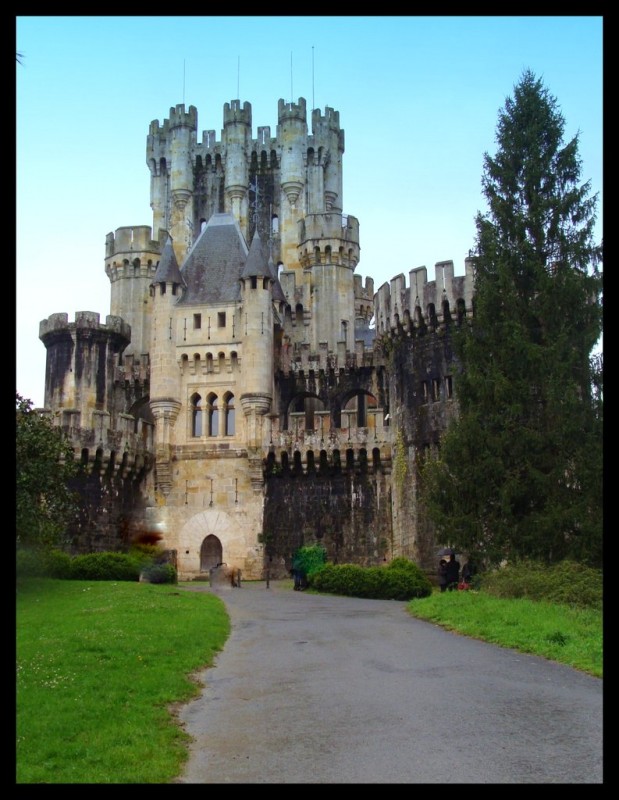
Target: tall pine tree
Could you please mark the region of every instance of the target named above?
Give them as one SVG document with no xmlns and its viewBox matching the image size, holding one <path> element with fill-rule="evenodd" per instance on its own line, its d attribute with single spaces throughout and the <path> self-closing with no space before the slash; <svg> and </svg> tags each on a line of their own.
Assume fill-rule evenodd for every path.
<svg viewBox="0 0 619 800">
<path fill-rule="evenodd" d="M 472 321 L 455 334 L 454 345 L 461 368 L 454 386 L 460 415 L 443 438 L 438 456 L 423 469 L 423 496 L 439 539 L 491 565 L 505 559 L 532 558 L 550 563 L 568 558 L 599 566 L 602 546 L 602 383 L 600 363 L 593 354 L 602 332 L 602 248 L 593 241 L 598 196 L 590 196 L 590 182 L 579 184 L 581 169 L 577 136 L 563 144 L 565 122 L 555 99 L 530 70 L 526 70 L 498 115 L 496 156 L 485 154 L 482 186 L 489 211 L 476 217 L 475 292 Z"/>
</svg>

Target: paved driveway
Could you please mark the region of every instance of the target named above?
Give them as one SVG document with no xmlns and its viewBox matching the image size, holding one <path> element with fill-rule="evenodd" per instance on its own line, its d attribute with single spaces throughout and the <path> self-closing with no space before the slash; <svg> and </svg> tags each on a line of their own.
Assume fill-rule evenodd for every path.
<svg viewBox="0 0 619 800">
<path fill-rule="evenodd" d="M 404 602 L 324 596 L 292 591 L 286 584 L 245 583 L 241 589 L 217 589 L 231 616 L 232 634 L 213 666 L 201 674 L 205 687 L 200 697 L 181 709 L 180 720 L 194 741 L 186 768 L 178 783 L 285 783 L 416 784 L 602 783 L 602 707 L 603 681 L 564 666 L 460 636 L 409 616 Z"/>
</svg>

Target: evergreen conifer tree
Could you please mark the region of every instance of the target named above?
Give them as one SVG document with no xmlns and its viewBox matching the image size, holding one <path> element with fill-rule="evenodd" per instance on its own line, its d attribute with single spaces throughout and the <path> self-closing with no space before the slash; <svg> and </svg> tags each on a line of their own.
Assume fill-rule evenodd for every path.
<svg viewBox="0 0 619 800">
<path fill-rule="evenodd" d="M 459 414 L 443 438 L 438 456 L 423 468 L 423 497 L 440 539 L 489 564 L 505 559 L 534 558 L 549 563 L 570 558 L 599 567 L 602 543 L 602 359 L 593 355 L 602 331 L 602 248 L 593 241 L 598 196 L 590 196 L 590 182 L 579 183 L 582 167 L 578 152 L 578 135 L 563 145 L 564 121 L 556 100 L 530 70 L 526 70 L 498 115 L 496 156 L 485 154 L 482 186 L 489 212 L 476 217 L 475 288 L 472 320 L 453 335 L 460 370 L 453 385 Z"/>
</svg>

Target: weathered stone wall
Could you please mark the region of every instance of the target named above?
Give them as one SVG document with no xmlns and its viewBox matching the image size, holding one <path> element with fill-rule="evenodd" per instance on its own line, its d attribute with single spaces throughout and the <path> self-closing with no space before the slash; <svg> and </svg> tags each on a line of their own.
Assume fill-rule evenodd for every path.
<svg viewBox="0 0 619 800">
<path fill-rule="evenodd" d="M 389 385 L 389 404 L 391 423 L 394 433 L 392 447 L 393 533 L 395 554 L 408 557 L 430 571 L 435 569 L 435 545 L 432 527 L 419 500 L 421 461 L 435 453 L 440 437 L 456 410 L 453 392 L 457 377 L 450 329 L 429 335 L 393 337 L 388 341 L 387 370 Z"/>
<path fill-rule="evenodd" d="M 271 476 L 267 478 L 263 529 L 267 538 L 265 552 L 275 566 L 275 573 L 279 569 L 284 577 L 291 564 L 291 556 L 298 547 L 321 543 L 325 546 L 329 563 L 353 563 L 370 566 L 392 559 L 392 544 L 389 477 L 381 471 L 375 472 L 370 469 L 365 473 L 343 470 L 326 475 L 314 472 Z"/>
</svg>

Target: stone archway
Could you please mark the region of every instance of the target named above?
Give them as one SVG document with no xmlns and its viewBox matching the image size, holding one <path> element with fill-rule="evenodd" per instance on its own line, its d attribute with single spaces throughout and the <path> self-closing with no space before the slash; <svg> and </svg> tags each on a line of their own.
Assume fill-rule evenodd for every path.
<svg viewBox="0 0 619 800">
<path fill-rule="evenodd" d="M 213 534 L 209 534 L 205 538 L 202 543 L 200 550 L 200 572 L 204 572 L 208 573 L 211 568 L 219 565 L 222 561 L 223 548 L 220 539 Z"/>
<path fill-rule="evenodd" d="M 178 565 L 179 575 L 196 577 L 207 575 L 211 567 L 223 562 L 231 566 L 245 569 L 248 547 L 244 530 L 239 526 L 239 520 L 223 511 L 209 510 L 196 513 L 182 528 L 179 535 L 179 549 Z"/>
</svg>

